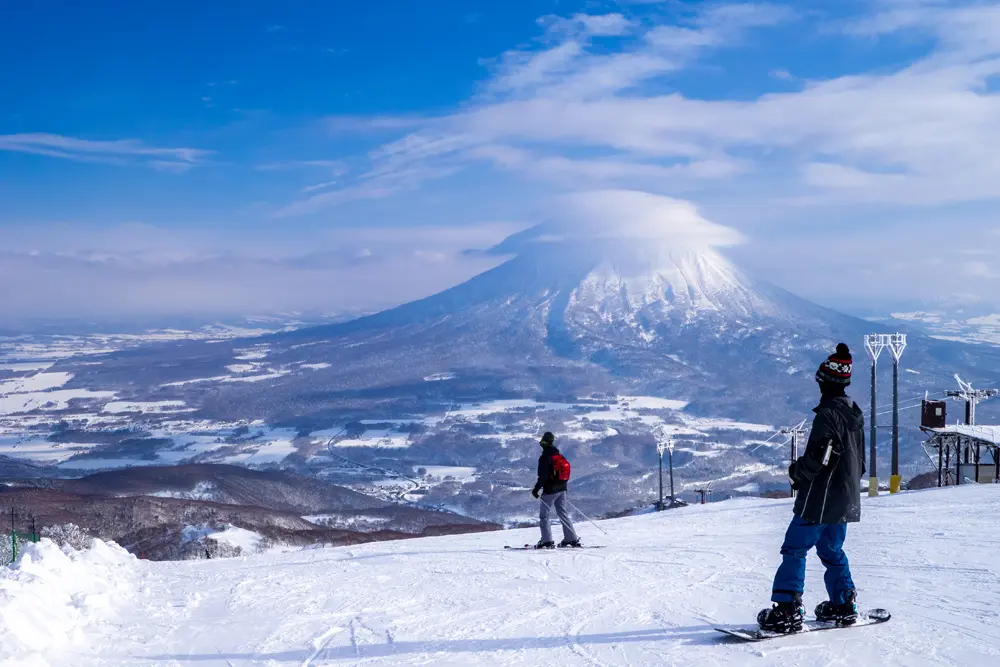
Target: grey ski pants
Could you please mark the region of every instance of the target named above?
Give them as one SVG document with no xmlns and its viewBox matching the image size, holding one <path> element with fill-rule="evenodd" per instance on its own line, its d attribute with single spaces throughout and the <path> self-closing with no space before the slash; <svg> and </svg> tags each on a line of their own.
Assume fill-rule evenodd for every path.
<svg viewBox="0 0 1000 667">
<path fill-rule="evenodd" d="M 546 542 L 553 541 L 550 520 L 550 512 L 554 509 L 561 523 L 565 542 L 578 540 L 567 506 L 566 491 L 549 494 L 541 494 L 540 517 L 541 541 Z"/>
</svg>

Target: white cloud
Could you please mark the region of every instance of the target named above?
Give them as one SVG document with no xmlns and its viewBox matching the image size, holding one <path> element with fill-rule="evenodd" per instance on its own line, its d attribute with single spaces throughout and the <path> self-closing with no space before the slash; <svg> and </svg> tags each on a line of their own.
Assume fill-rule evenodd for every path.
<svg viewBox="0 0 1000 667">
<path fill-rule="evenodd" d="M 737 245 L 743 242 L 743 237 L 735 230 L 712 222 L 701 216 L 695 206 L 690 202 L 640 191 L 624 190 L 594 190 L 557 196 L 553 204 L 550 216 L 559 223 L 558 229 L 572 237 L 597 240 L 606 239 L 627 239 L 645 241 L 665 241 L 673 246 L 692 247 L 712 247 Z"/>
<path fill-rule="evenodd" d="M 373 170 L 363 175 L 360 181 L 352 185 L 331 191 L 313 194 L 314 191 L 325 189 L 328 184 L 320 184 L 307 188 L 308 197 L 283 207 L 274 213 L 274 218 L 283 218 L 311 214 L 332 206 L 356 201 L 385 199 L 399 193 L 414 190 L 426 182 L 443 179 L 458 172 L 458 167 L 436 167 L 423 164 L 395 169 Z"/>
<path fill-rule="evenodd" d="M 634 172 L 642 173 L 651 160 L 696 162 L 709 159 L 718 164 L 743 164 L 728 174 L 753 173 L 752 162 L 768 164 L 769 191 L 794 193 L 800 200 L 828 204 L 827 192 L 849 197 L 844 201 L 920 204 L 959 202 L 1000 196 L 1000 99 L 991 83 L 1000 72 L 1000 36 L 1000 10 L 990 7 L 932 10 L 948 15 L 921 27 L 939 34 L 939 46 L 931 55 L 899 70 L 807 82 L 801 90 L 741 101 L 692 99 L 679 94 L 618 94 L 624 89 L 676 65 L 667 55 L 718 47 L 721 34 L 781 20 L 782 12 L 756 12 L 742 8 L 716 10 L 693 28 L 678 26 L 655 27 L 641 38 L 657 47 L 596 56 L 588 53 L 546 71 L 545 84 L 527 94 L 479 104 L 432 122 L 436 145 L 448 146 L 448 135 L 461 138 L 448 148 L 455 162 L 482 152 L 482 147 L 533 145 L 533 153 L 552 162 L 571 160 L 567 152 L 588 149 L 605 152 L 610 163 L 638 162 Z M 405 153 L 409 142 L 422 136 L 419 132 L 392 144 L 395 160 Z M 539 164 L 526 162 L 523 168 L 531 176 L 539 175 Z"/>
<path fill-rule="evenodd" d="M 527 150 L 501 144 L 491 144 L 470 149 L 467 154 L 471 158 L 481 158 L 498 167 L 525 174 L 529 177 L 569 187 L 618 183 L 635 187 L 641 186 L 655 189 L 669 183 L 673 189 L 680 190 L 693 187 L 694 183 L 709 179 L 721 179 L 746 169 L 744 164 L 734 159 L 707 159 L 670 165 L 607 158 L 575 159 L 557 155 L 537 154 Z"/>
<path fill-rule="evenodd" d="M 990 265 L 983 261 L 971 261 L 963 264 L 962 269 L 966 276 L 976 278 L 992 278 L 996 277 L 996 273 Z"/>
<path fill-rule="evenodd" d="M 541 21 L 547 28 L 543 50 L 510 50 L 497 60 L 493 78 L 486 90 L 494 96 L 511 95 L 521 97 L 532 94 L 545 97 L 576 99 L 616 93 L 679 70 L 709 49 L 737 46 L 746 30 L 773 25 L 794 18 L 794 13 L 785 8 L 766 4 L 742 5 L 710 6 L 695 16 L 690 26 L 644 26 L 619 14 L 593 15 L 576 14 L 571 18 L 546 17 Z M 635 37 L 623 43 L 620 51 L 592 53 L 589 49 L 595 36 Z"/>
<path fill-rule="evenodd" d="M 102 161 L 117 164 L 127 164 L 138 161 L 157 168 L 162 168 L 166 165 L 183 165 L 194 166 L 202 162 L 210 155 L 212 151 L 190 148 L 164 148 L 149 146 L 140 141 L 129 139 L 106 141 L 97 141 L 44 133 L 22 133 L 16 134 L 0 135 L 0 151 L 23 152 L 80 161 Z"/>
<path fill-rule="evenodd" d="M 986 245 L 984 224 L 978 215 L 949 215 L 944 223 L 934 210 L 863 213 L 817 208 L 805 216 L 806 223 L 785 230 L 763 243 L 757 241 L 726 251 L 750 271 L 799 295 L 829 306 L 848 309 L 871 306 L 880 308 L 895 301 L 932 302 L 956 293 L 973 291 L 991 300 L 1000 288 L 1000 272 L 984 275 L 982 261 L 967 256 L 965 242 L 978 241 Z"/>
<path fill-rule="evenodd" d="M 591 15 L 578 13 L 570 18 L 555 16 L 547 16 L 538 20 L 539 24 L 545 26 L 549 36 L 569 37 L 574 38 L 587 37 L 620 36 L 628 34 L 635 28 L 635 22 L 619 13 L 613 13 L 601 15 Z"/>
<path fill-rule="evenodd" d="M 878 11 L 907 9 L 912 17 L 880 18 L 881 27 L 865 39 L 895 30 L 917 35 L 927 53 L 901 65 L 813 80 L 797 79 L 780 68 L 771 73 L 771 83 L 779 92 L 735 99 L 698 99 L 667 86 L 671 73 L 694 67 L 720 49 L 738 48 L 757 37 L 750 31 L 797 18 L 783 10 L 723 9 L 674 25 L 632 24 L 626 34 L 605 39 L 613 48 L 579 32 L 501 57 L 483 94 L 441 118 L 402 119 L 392 140 L 370 154 L 371 172 L 386 180 L 393 172 L 427 168 L 438 177 L 488 165 L 502 173 L 519 175 L 532 187 L 569 191 L 635 189 L 698 200 L 706 218 L 733 224 L 764 240 L 730 249 L 740 262 L 792 291 L 831 305 L 855 304 L 870 297 L 932 295 L 967 289 L 971 278 L 984 295 L 1000 288 L 999 275 L 949 247 L 958 228 L 964 238 L 988 246 L 1000 237 L 992 212 L 984 211 L 960 224 L 942 206 L 962 202 L 966 208 L 1000 197 L 1000 21 L 993 6 L 917 3 L 878 4 Z M 657 219 L 682 220 L 699 213 L 683 204 L 640 205 L 600 191 L 563 204 L 586 229 L 607 234 L 613 220 L 629 221 L 623 233 L 637 237 L 657 229 Z M 694 223 L 691 238 L 727 245 L 740 240 L 732 229 Z M 354 182 L 299 211 L 320 211 L 370 184 Z M 858 35 L 844 35 L 841 24 L 839 38 L 851 49 Z M 845 247 L 844 253 L 824 253 L 822 247 Z M 383 188 L 379 195 L 395 195 L 401 188 Z M 380 128 L 390 130 L 391 119 L 381 118 Z M 411 191 L 430 181 L 409 181 Z"/>
<path fill-rule="evenodd" d="M 846 189 L 875 188 L 884 189 L 900 185 L 905 182 L 905 177 L 899 174 L 883 174 L 868 172 L 855 168 L 833 163 L 809 163 L 804 166 L 803 179 L 805 183 L 821 187 L 841 190 Z"/>
<path fill-rule="evenodd" d="M 797 13 L 788 6 L 766 3 L 748 2 L 746 3 L 720 4 L 711 4 L 697 17 L 696 22 L 700 26 L 717 31 L 725 36 L 737 37 L 741 31 L 750 28 L 771 26 L 797 18 Z"/>
<path fill-rule="evenodd" d="M 575 41 L 566 41 L 547 50 L 538 52 L 510 51 L 506 53 L 497 61 L 494 78 L 490 81 L 489 92 L 496 94 L 511 93 L 526 90 L 536 89 L 571 71 L 577 58 L 584 53 L 584 46 Z"/>
<path fill-rule="evenodd" d="M 759 5 L 711 6 L 682 26 L 649 26 L 616 14 L 546 17 L 540 21 L 546 29 L 539 48 L 508 51 L 494 62 L 485 97 L 479 97 L 467 109 L 445 117 L 422 119 L 409 118 L 329 119 L 326 123 L 339 133 L 345 125 L 362 129 L 412 131 L 370 152 L 371 168 L 336 190 L 315 194 L 313 189 L 302 192 L 307 198 L 283 207 L 279 216 L 311 214 L 349 201 L 384 198 L 448 176 L 484 161 L 562 186 L 588 181 L 598 185 L 628 184 L 634 187 L 685 189 L 697 180 L 715 180 L 747 171 L 749 162 L 712 145 L 697 130 L 708 135 L 713 119 L 685 99 L 675 95 L 657 98 L 635 94 L 636 87 L 685 67 L 710 50 L 738 45 L 747 30 L 772 25 L 794 18 L 794 14 L 777 6 Z M 595 158 L 572 156 L 564 147 L 610 149 L 618 153 Z M 620 41 L 620 50 L 593 49 L 595 38 L 612 37 Z M 315 189 L 324 190 L 332 184 L 325 181 Z"/>
<path fill-rule="evenodd" d="M 345 162 L 338 160 L 293 160 L 289 161 L 275 162 L 262 164 L 255 166 L 254 169 L 260 171 L 272 171 L 287 170 L 305 168 L 315 168 L 329 171 L 335 175 L 339 175 L 345 173 L 349 170 Z"/>
<path fill-rule="evenodd" d="M 523 226 L 505 223 L 485 223 L 460 227 L 410 227 L 329 229 L 307 234 L 288 235 L 287 230 L 258 231 L 235 238 L 218 229 L 173 230 L 142 224 L 99 228 L 64 225 L 0 230 L 0 281 L 20 286 L 5 296 L 0 324 L 33 318 L 70 319 L 131 318 L 190 315 L 212 318 L 294 310 L 306 312 L 337 312 L 388 307 L 445 289 L 497 264 L 499 258 L 465 254 L 465 249 L 490 247 Z"/>
<path fill-rule="evenodd" d="M 341 183 L 339 179 L 333 179 L 335 180 L 324 181 L 301 188 L 299 192 L 303 194 L 306 194 L 322 190 L 326 190 L 334 187 Z"/>
</svg>

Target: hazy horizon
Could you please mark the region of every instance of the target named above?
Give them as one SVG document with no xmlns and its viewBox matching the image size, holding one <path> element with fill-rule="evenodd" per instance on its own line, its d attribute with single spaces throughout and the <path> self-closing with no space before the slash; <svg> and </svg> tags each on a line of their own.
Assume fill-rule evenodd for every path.
<svg viewBox="0 0 1000 667">
<path fill-rule="evenodd" d="M 448 0 L 421 9 L 400 0 L 381 0 L 364 6 L 309 2 L 283 7 L 264 2 L 146 6 L 124 13 L 113 2 L 52 10 L 24 5 L 0 10 L 0 53 L 11 65 L 0 76 L 0 326 L 65 321 L 213 320 L 293 311 L 322 314 L 378 310 L 435 293 L 492 267 L 499 259 L 466 251 L 491 247 L 510 234 L 562 215 L 564 227 L 597 233 L 636 228 L 673 240 L 704 232 L 726 240 L 726 254 L 751 273 L 822 305 L 853 313 L 878 313 L 942 303 L 990 302 L 998 288 L 1000 165 L 1000 1 L 857 0 L 841 3 L 677 2 L 673 0 L 527 0 L 505 4 Z M 642 217 L 606 193 L 626 190 L 672 201 L 694 214 Z"/>
</svg>

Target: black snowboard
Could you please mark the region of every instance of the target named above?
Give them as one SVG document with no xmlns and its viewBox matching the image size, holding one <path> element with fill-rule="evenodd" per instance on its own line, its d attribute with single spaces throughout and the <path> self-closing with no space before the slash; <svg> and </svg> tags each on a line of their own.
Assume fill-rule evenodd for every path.
<svg viewBox="0 0 1000 667">
<path fill-rule="evenodd" d="M 873 609 L 865 612 L 861 612 L 856 623 L 848 626 L 842 626 L 832 622 L 822 622 L 814 619 L 804 621 L 802 631 L 790 634 L 794 635 L 825 630 L 844 629 L 856 628 L 883 623 L 891 619 L 891 615 L 886 609 Z M 756 627 L 735 627 L 715 627 L 716 630 L 729 636 L 750 642 L 754 642 L 788 636 L 789 634 L 766 632 Z"/>
<path fill-rule="evenodd" d="M 605 545 L 584 545 L 580 547 L 557 547 L 553 549 L 536 549 L 534 545 L 512 546 L 504 545 L 505 550 L 524 551 L 538 551 L 543 552 L 552 551 L 558 549 L 569 551 L 580 549 L 593 549 L 604 548 Z"/>
</svg>

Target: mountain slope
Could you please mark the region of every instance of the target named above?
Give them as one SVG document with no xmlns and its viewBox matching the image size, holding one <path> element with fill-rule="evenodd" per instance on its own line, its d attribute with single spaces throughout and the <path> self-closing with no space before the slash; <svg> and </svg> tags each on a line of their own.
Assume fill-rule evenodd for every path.
<svg viewBox="0 0 1000 667">
<path fill-rule="evenodd" d="M 134 467 L 94 474 L 78 479 L 38 479 L 14 481 L 0 487 L 0 507 L 17 507 L 20 521 L 29 515 L 41 526 L 76 525 L 90 535 L 118 542 L 132 552 L 153 560 L 201 557 L 205 551 L 204 545 L 190 537 L 191 526 L 223 532 L 227 527 L 253 532 L 281 545 L 334 544 L 497 528 L 453 513 L 394 504 L 313 478 L 276 470 L 257 471 L 231 465 L 189 465 L 177 466 Z"/>
<path fill-rule="evenodd" d="M 374 412 L 387 417 L 445 407 L 454 401 L 527 396 L 583 396 L 595 393 L 650 395 L 687 400 L 698 414 L 783 423 L 798 421 L 815 400 L 810 381 L 817 365 L 842 340 L 852 346 L 859 371 L 866 367 L 861 337 L 880 326 L 826 309 L 745 274 L 711 246 L 687 241 L 566 236 L 565 227 L 544 224 L 514 235 L 487 252 L 506 259 L 497 267 L 439 294 L 349 322 L 301 329 L 256 339 L 267 364 L 245 362 L 247 341 L 165 346 L 109 356 L 97 367 L 66 364 L 77 375 L 72 386 L 111 388 L 139 398 L 180 399 L 215 419 L 261 418 L 271 423 L 330 413 L 363 418 Z M 904 363 L 920 372 L 903 376 L 906 397 L 951 385 L 954 371 L 988 383 L 1000 382 L 1000 349 L 967 347 L 914 334 Z M 258 377 L 240 378 L 231 368 L 261 368 Z M 866 403 L 867 383 L 855 383 L 855 397 Z"/>
<path fill-rule="evenodd" d="M 5 619 L 13 608 L 25 619 L 44 612 L 51 640 L 35 641 L 30 623 L 0 626 L 0 660 L 43 660 L 52 667 L 104 667 L 127 664 L 221 667 L 236 665 L 432 665 L 444 667 L 566 665 L 649 667 L 672 664 L 687 665 L 810 667 L 817 664 L 890 664 L 983 667 L 1000 659 L 1000 632 L 995 623 L 1000 581 L 995 575 L 993 545 L 982 538 L 991 533 L 1000 498 L 993 486 L 971 486 L 864 499 L 863 522 L 852 526 L 847 545 L 862 606 L 882 606 L 894 613 L 889 625 L 784 637 L 764 646 L 732 643 L 711 629 L 717 624 L 751 624 L 758 609 L 766 605 L 781 538 L 792 509 L 788 501 L 732 501 L 601 523 L 607 537 L 585 523 L 580 530 L 586 542 L 607 544 L 604 550 L 505 553 L 502 546 L 534 540 L 537 530 L 511 531 L 187 563 L 139 563 L 104 547 L 70 560 L 43 547 L 32 551 L 34 576 L 14 570 L 0 575 L 0 613 Z M 810 609 L 825 596 L 820 563 L 811 555 L 808 565 L 806 603 Z M 79 628 L 78 634 L 61 632 L 68 626 Z"/>
<path fill-rule="evenodd" d="M 619 241 L 553 242 L 544 225 L 511 238 L 491 251 L 514 256 L 498 267 L 443 293 L 350 323 L 301 330 L 268 338 L 277 360 L 289 363 L 319 357 L 332 365 L 316 379 L 338 385 L 338 398 L 378 395 L 434 398 L 447 386 L 456 396 L 499 395 L 548 395 L 561 392 L 647 393 L 692 401 L 694 410 L 740 418 L 786 420 L 809 408 L 813 397 L 798 390 L 839 340 L 847 341 L 854 349 L 859 370 L 865 366 L 861 337 L 879 326 L 807 302 L 775 286 L 749 277 L 713 248 Z M 1000 361 L 995 351 L 970 351 L 915 334 L 906 359 L 926 375 L 905 377 L 907 395 L 934 388 L 958 368 L 983 368 L 996 377 L 996 366 L 984 361 L 983 355 Z M 449 384 L 428 386 L 424 377 L 449 372 Z M 855 392 L 863 403 L 867 384 L 859 382 Z"/>
</svg>

